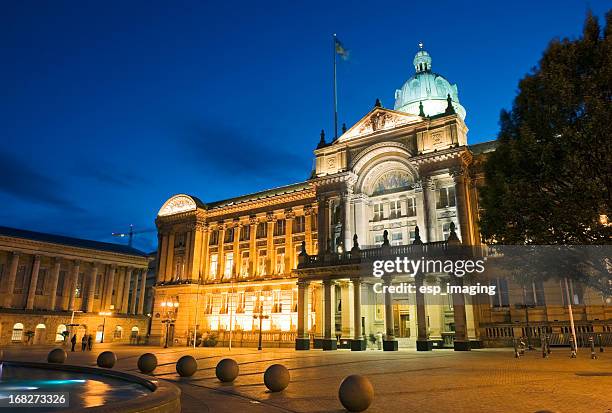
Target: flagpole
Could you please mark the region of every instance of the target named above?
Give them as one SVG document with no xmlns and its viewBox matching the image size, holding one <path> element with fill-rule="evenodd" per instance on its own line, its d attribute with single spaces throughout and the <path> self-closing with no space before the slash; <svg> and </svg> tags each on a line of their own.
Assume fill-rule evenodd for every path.
<svg viewBox="0 0 612 413">
<path fill-rule="evenodd" d="M 338 122 L 337 99 L 337 72 L 336 65 L 337 67 L 336 58 L 337 53 L 336 50 L 336 46 L 337 40 L 335 32 L 333 35 L 333 88 L 334 110 L 334 140 L 338 139 Z"/>
</svg>

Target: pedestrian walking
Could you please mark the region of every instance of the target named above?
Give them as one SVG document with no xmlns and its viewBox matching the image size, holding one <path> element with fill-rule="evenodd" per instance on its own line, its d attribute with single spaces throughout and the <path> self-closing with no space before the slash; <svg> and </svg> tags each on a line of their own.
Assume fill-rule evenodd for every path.
<svg viewBox="0 0 612 413">
<path fill-rule="evenodd" d="M 71 340 L 71 351 L 74 352 L 75 350 L 75 348 L 77 340 L 76 334 L 74 334 Z"/>
<path fill-rule="evenodd" d="M 86 350 L 87 346 L 87 334 L 83 335 L 81 342 L 81 350 L 84 352 Z"/>
<path fill-rule="evenodd" d="M 93 338 L 91 334 L 90 333 L 87 340 L 88 350 L 90 351 L 92 350 L 93 340 Z"/>
</svg>

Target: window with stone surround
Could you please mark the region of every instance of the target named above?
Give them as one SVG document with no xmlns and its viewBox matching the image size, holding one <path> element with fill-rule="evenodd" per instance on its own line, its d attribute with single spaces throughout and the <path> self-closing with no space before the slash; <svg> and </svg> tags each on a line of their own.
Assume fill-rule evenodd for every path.
<svg viewBox="0 0 612 413">
<path fill-rule="evenodd" d="M 240 229 L 240 241 L 249 241 L 250 239 L 250 225 L 243 225 Z"/>
<path fill-rule="evenodd" d="M 456 204 L 455 194 L 455 190 L 454 186 L 448 186 L 446 187 L 440 188 L 436 190 L 436 208 L 441 209 L 450 207 L 454 207 Z"/>
<path fill-rule="evenodd" d="M 390 201 L 389 205 L 390 211 L 389 218 L 393 219 L 401 217 L 401 202 L 398 200 L 392 200 L 394 201 Z"/>
<path fill-rule="evenodd" d="M 285 235 L 286 231 L 286 221 L 284 220 L 278 220 L 275 222 L 274 231 L 274 236 L 281 236 Z"/>
<path fill-rule="evenodd" d="M 224 276 L 227 278 L 231 278 L 233 274 L 234 262 L 234 256 L 233 252 L 232 252 L 225 254 L 225 257 Z"/>
<path fill-rule="evenodd" d="M 102 286 L 102 275 L 99 271 L 96 275 L 96 283 L 95 287 L 94 298 L 100 298 Z"/>
<path fill-rule="evenodd" d="M 267 275 L 266 274 L 266 265 L 267 255 L 266 250 L 259 250 L 258 255 L 257 268 L 257 272 L 259 276 Z"/>
<path fill-rule="evenodd" d="M 240 276 L 243 277 L 248 277 L 249 273 L 249 251 L 243 251 L 241 255 Z"/>
<path fill-rule="evenodd" d="M 216 279 L 218 270 L 218 255 L 216 254 L 212 254 L 210 258 L 210 265 L 209 274 L 211 279 Z"/>
<path fill-rule="evenodd" d="M 383 203 L 379 202 L 379 203 L 374 204 L 373 208 L 374 210 L 373 221 L 379 221 L 383 219 L 384 219 L 384 207 Z"/>
<path fill-rule="evenodd" d="M 81 272 L 79 273 L 78 273 L 76 285 L 75 296 L 76 298 L 80 298 L 82 297 L 83 287 L 83 278 L 84 274 Z"/>
<path fill-rule="evenodd" d="M 266 238 L 267 236 L 267 223 L 265 222 L 260 222 L 257 224 L 256 237 L 257 239 Z"/>
<path fill-rule="evenodd" d="M 227 228 L 225 229 L 224 238 L 224 243 L 232 243 L 234 239 L 234 229 L 233 227 L 231 228 Z"/>
<path fill-rule="evenodd" d="M 21 265 L 23 266 L 19 266 L 16 275 L 14 289 L 13 293 L 19 294 L 23 293 L 24 289 L 25 279 L 26 265 Z"/>
<path fill-rule="evenodd" d="M 305 216 L 296 216 L 294 220 L 293 221 L 293 226 L 292 231 L 295 233 L 301 233 L 305 232 Z"/>
<path fill-rule="evenodd" d="M 278 248 L 276 251 L 276 258 L 275 273 L 278 274 L 284 274 L 285 270 L 285 249 L 283 246 L 282 248 Z"/>
<path fill-rule="evenodd" d="M 217 230 L 212 230 L 210 233 L 209 241 L 209 245 L 217 245 L 219 241 L 219 231 Z"/>
<path fill-rule="evenodd" d="M 237 302 L 236 313 L 239 314 L 245 313 L 245 304 L 246 302 L 245 297 L 245 293 L 246 292 L 242 291 L 237 293 Z"/>
<path fill-rule="evenodd" d="M 416 198 L 412 197 L 408 197 L 406 201 L 407 208 L 406 211 L 406 216 L 411 217 L 413 217 L 417 215 L 416 210 Z"/>
</svg>

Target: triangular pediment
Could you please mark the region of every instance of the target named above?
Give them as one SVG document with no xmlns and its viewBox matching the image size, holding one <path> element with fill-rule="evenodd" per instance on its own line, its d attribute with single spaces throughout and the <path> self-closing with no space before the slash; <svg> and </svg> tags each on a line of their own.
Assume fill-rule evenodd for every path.
<svg viewBox="0 0 612 413">
<path fill-rule="evenodd" d="M 404 125 L 422 122 L 425 118 L 411 114 L 383 108 L 379 107 L 375 107 L 354 125 L 338 138 L 338 142 L 344 142 L 351 139 L 372 134 L 378 132 L 390 130 Z"/>
</svg>

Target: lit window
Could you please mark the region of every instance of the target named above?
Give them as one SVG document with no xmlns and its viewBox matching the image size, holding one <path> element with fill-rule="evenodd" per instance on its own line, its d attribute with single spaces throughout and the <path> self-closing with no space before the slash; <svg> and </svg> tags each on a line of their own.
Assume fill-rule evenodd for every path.
<svg viewBox="0 0 612 413">
<path fill-rule="evenodd" d="M 403 235 L 401 232 L 395 232 L 391 234 L 391 240 L 394 246 L 395 245 L 402 245 Z"/>
<path fill-rule="evenodd" d="M 239 292 L 237 298 L 237 304 L 236 313 L 244 313 L 245 311 L 245 293 L 243 292 Z"/>
<path fill-rule="evenodd" d="M 250 238 L 250 225 L 243 225 L 240 230 L 240 241 L 248 241 Z"/>
<path fill-rule="evenodd" d="M 213 306 L 213 300 L 212 295 L 208 294 L 205 296 L 205 300 L 204 313 L 207 314 L 212 314 Z"/>
<path fill-rule="evenodd" d="M 233 253 L 227 253 L 225 257 L 225 261 L 224 274 L 225 277 L 231 277 L 233 272 L 234 260 L 234 258 Z"/>
<path fill-rule="evenodd" d="M 217 275 L 218 269 L 218 256 L 217 254 L 213 254 L 211 255 L 210 268 L 210 278 L 215 279 Z"/>
<path fill-rule="evenodd" d="M 373 220 L 376 221 L 382 220 L 384 217 L 384 211 L 383 204 L 381 203 L 376 203 L 378 204 L 374 204 L 374 215 Z"/>
<path fill-rule="evenodd" d="M 409 198 L 407 198 L 407 210 L 406 215 L 409 217 L 416 216 L 416 199 L 413 197 Z"/>
<path fill-rule="evenodd" d="M 296 233 L 300 233 L 305 232 L 305 216 L 296 216 L 293 222 L 293 232 Z"/>
<path fill-rule="evenodd" d="M 265 222 L 260 222 L 259 224 L 258 222 L 256 233 L 256 238 L 260 239 L 261 238 L 266 238 L 267 236 L 267 223 Z"/>
<path fill-rule="evenodd" d="M 243 277 L 247 277 L 249 274 L 249 252 L 247 251 L 243 251 L 241 257 L 240 276 Z"/>
<path fill-rule="evenodd" d="M 265 250 L 261 250 L 259 251 L 258 260 L 258 275 L 262 276 L 266 274 L 266 263 L 267 257 L 266 252 Z"/>
<path fill-rule="evenodd" d="M 75 293 L 75 297 L 78 298 L 82 297 L 83 287 L 83 276 L 84 276 L 82 272 L 80 272 L 77 277 L 76 288 Z"/>
<path fill-rule="evenodd" d="M 400 217 L 401 215 L 401 207 L 400 202 L 401 201 L 397 200 L 395 201 L 391 201 L 390 204 L 390 214 L 389 216 L 391 219 Z"/>
<path fill-rule="evenodd" d="M 15 342 L 19 342 L 23 340 L 23 331 L 24 327 L 22 323 L 15 323 L 13 327 L 11 340 Z"/>
<path fill-rule="evenodd" d="M 375 243 L 382 243 L 384 239 L 384 236 L 381 234 L 376 234 L 374 238 L 375 238 Z"/>
<path fill-rule="evenodd" d="M 276 252 L 276 260 L 275 273 L 278 274 L 283 274 L 285 269 L 285 249 L 283 248 L 279 248 Z"/>
<path fill-rule="evenodd" d="M 455 198 L 455 189 L 452 185 L 448 187 L 441 188 L 436 191 L 437 197 L 437 201 L 436 208 L 440 209 L 442 208 L 453 207 L 456 205 Z"/>
<path fill-rule="evenodd" d="M 223 293 L 221 297 L 221 306 L 219 310 L 219 314 L 227 314 L 228 312 L 228 293 Z"/>
<path fill-rule="evenodd" d="M 451 231 L 450 228 L 451 224 L 449 221 L 448 223 L 444 223 L 442 226 L 442 230 L 443 240 L 447 240 L 450 235 Z"/>
<path fill-rule="evenodd" d="M 280 220 L 276 221 L 274 229 L 274 235 L 276 236 L 280 236 L 285 235 L 286 231 L 286 221 L 284 220 Z"/>
<path fill-rule="evenodd" d="M 234 228 L 228 228 L 225 230 L 224 237 L 224 243 L 232 243 L 234 239 Z"/>
<path fill-rule="evenodd" d="M 281 313 L 282 311 L 282 297 L 281 290 L 277 290 L 273 291 L 273 298 L 272 313 Z"/>
<path fill-rule="evenodd" d="M 218 230 L 214 230 L 210 232 L 209 245 L 217 245 L 219 240 L 219 232 Z"/>
</svg>

